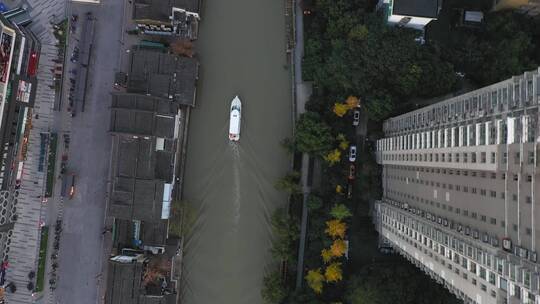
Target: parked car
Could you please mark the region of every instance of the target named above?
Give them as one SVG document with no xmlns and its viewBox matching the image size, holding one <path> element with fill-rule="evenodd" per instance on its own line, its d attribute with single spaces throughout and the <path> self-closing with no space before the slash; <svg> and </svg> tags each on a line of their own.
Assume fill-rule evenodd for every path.
<svg viewBox="0 0 540 304">
<path fill-rule="evenodd" d="M 353 191 L 353 187 L 351 183 L 349 183 L 347 187 L 347 198 L 350 199 L 352 198 Z"/>
<path fill-rule="evenodd" d="M 74 198 L 73 197 L 75 193 L 75 175 L 72 175 L 72 181 L 70 189 L 70 194 L 69 192 L 70 198 Z"/>
<path fill-rule="evenodd" d="M 356 158 L 356 151 L 357 153 L 356 147 L 355 145 L 351 145 L 349 151 L 349 161 L 351 162 L 355 162 Z"/>
<path fill-rule="evenodd" d="M 355 110 L 353 113 L 353 126 L 358 126 L 360 121 L 360 112 L 359 110 Z"/>
<path fill-rule="evenodd" d="M 350 180 L 354 180 L 355 178 L 355 166 L 354 164 L 350 164 L 349 168 L 348 179 Z"/>
</svg>

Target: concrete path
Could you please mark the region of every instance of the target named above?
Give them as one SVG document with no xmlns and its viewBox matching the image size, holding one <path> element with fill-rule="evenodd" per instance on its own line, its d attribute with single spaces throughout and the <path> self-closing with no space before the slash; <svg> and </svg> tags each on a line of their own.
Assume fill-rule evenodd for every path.
<svg viewBox="0 0 540 304">
<path fill-rule="evenodd" d="M 296 107 L 298 116 L 305 112 L 305 106 L 311 95 L 312 89 L 311 84 L 302 80 L 302 64 L 304 52 L 303 14 L 303 10 L 300 6 L 300 1 L 295 1 L 295 27 L 296 41 L 294 53 L 294 58 L 295 72 L 294 77 L 296 97 Z M 307 200 L 309 196 L 310 190 L 308 183 L 309 161 L 309 155 L 304 154 L 302 158 L 301 180 L 303 196 L 302 217 L 297 269 L 296 288 L 300 289 L 302 285 L 304 274 L 303 267 L 304 261 L 304 254 L 306 242 L 307 226 L 308 219 Z"/>
</svg>

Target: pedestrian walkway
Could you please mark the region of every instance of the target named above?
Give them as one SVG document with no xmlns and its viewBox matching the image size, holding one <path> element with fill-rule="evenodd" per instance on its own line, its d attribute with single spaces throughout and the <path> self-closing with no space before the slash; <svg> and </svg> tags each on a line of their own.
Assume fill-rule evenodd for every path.
<svg viewBox="0 0 540 304">
<path fill-rule="evenodd" d="M 6 273 L 6 279 L 16 285 L 17 289 L 15 293 L 6 293 L 6 301 L 11 304 L 22 304 L 33 303 L 35 299 L 33 293 L 27 287 L 29 281 L 28 274 L 32 271 L 37 272 L 37 266 L 39 253 L 40 231 L 40 224 L 45 221 L 45 209 L 42 204 L 45 182 L 45 172 L 38 172 L 41 133 L 49 133 L 53 114 L 52 109 L 54 100 L 53 79 L 52 71 L 57 54 L 56 42 L 50 24 L 52 20 L 56 22 L 64 16 L 63 6 L 65 2 L 58 0 L 29 0 L 26 4 L 33 21 L 31 29 L 41 43 L 41 51 L 37 77 L 38 82 L 35 105 L 33 112 L 32 128 L 28 138 L 28 147 L 27 158 L 24 164 L 21 187 L 18 191 L 11 193 L 15 197 L 18 219 L 13 228 L 9 248 L 9 266 Z"/>
</svg>

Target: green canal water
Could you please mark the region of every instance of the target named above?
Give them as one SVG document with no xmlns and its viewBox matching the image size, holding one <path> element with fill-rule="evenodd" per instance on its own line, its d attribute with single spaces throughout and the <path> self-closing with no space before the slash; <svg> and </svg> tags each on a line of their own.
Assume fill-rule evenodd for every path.
<svg viewBox="0 0 540 304">
<path fill-rule="evenodd" d="M 190 225 L 190 232 L 186 241 L 183 273 L 182 304 L 253 304 L 262 303 L 260 292 L 263 276 L 273 263 L 269 250 L 271 243 L 270 217 L 274 209 L 285 204 L 287 196 L 273 188 L 275 181 L 289 170 L 290 157 L 279 144 L 282 139 L 291 135 L 291 82 L 285 50 L 284 0 L 207 0 L 203 2 L 202 19 L 197 50 L 201 66 L 201 73 L 198 85 L 197 105 L 190 118 L 188 148 L 184 187 L 184 199 L 195 219 Z M 230 143 L 228 139 L 229 110 L 230 102 L 235 95 L 239 95 L 243 103 L 241 139 L 237 144 Z"/>
</svg>

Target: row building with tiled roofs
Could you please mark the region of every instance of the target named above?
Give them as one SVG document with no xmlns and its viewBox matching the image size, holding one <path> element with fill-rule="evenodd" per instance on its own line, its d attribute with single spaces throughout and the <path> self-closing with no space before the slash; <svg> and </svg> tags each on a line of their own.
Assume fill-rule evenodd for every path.
<svg viewBox="0 0 540 304">
<path fill-rule="evenodd" d="M 540 249 L 540 172 L 539 168 L 540 124 L 540 68 L 497 83 L 387 120 L 383 126 L 385 137 L 377 142 L 377 161 L 382 167 L 383 198 L 375 204 L 374 218 L 383 244 L 392 247 L 467 303 L 495 304 L 540 303 L 540 268 L 538 256 Z"/>
<path fill-rule="evenodd" d="M 196 59 L 181 57 L 159 50 L 134 48 L 131 52 L 130 64 L 125 92 L 116 92 L 112 94 L 110 129 L 112 148 L 109 175 L 108 216 L 114 218 L 113 232 L 113 251 L 109 260 L 105 304 L 174 304 L 178 296 L 181 249 L 181 238 L 169 234 L 169 222 L 174 195 L 180 185 L 179 166 L 182 160 L 181 149 L 184 131 L 187 126 L 186 118 L 188 110 L 195 105 L 196 87 L 199 66 Z"/>
<path fill-rule="evenodd" d="M 150 35 L 156 35 L 169 36 L 189 40 L 196 40 L 198 37 L 198 30 L 200 18 L 201 0 L 134 0 L 133 19 L 140 33 Z"/>
</svg>

